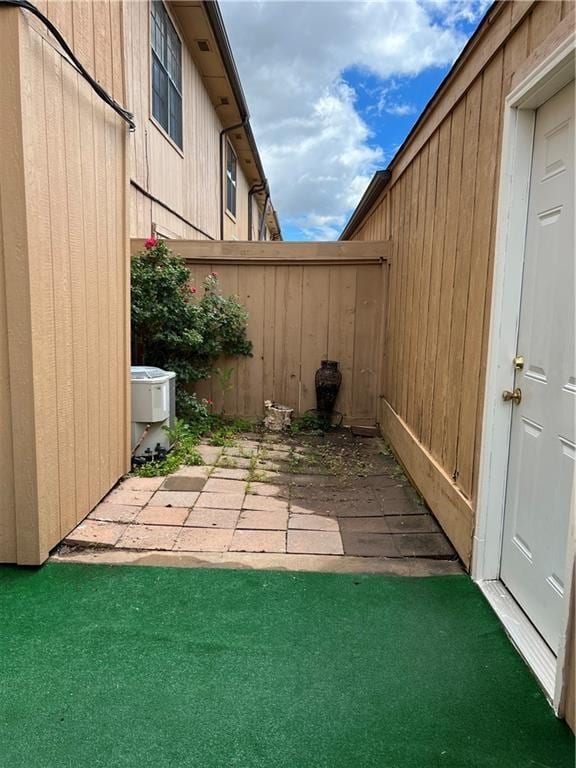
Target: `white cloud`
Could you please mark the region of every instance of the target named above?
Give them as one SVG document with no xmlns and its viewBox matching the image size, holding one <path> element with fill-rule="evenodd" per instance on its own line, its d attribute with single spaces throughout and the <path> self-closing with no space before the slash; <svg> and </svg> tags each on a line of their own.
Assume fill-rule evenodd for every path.
<svg viewBox="0 0 576 768">
<path fill-rule="evenodd" d="M 395 116 L 408 116 L 417 113 L 417 108 L 412 104 L 399 101 L 397 96 L 394 96 L 394 92 L 398 91 L 400 87 L 398 83 L 391 79 L 388 86 L 380 89 L 378 93 L 378 101 L 372 108 L 368 108 L 368 111 L 376 111 L 377 115 L 389 114 Z"/>
<path fill-rule="evenodd" d="M 466 41 L 456 25 L 458 20 L 477 13 L 478 3 L 441 0 L 314 2 L 289 2 L 224 0 L 222 10 L 249 105 L 255 133 L 281 221 L 296 223 L 308 237 L 336 237 L 349 212 L 355 206 L 375 169 L 390 161 L 374 143 L 368 127 L 357 112 L 355 91 L 341 79 L 343 71 L 353 67 L 379 77 L 384 82 L 395 76 L 414 76 L 429 67 L 450 65 Z M 392 98 L 388 92 L 379 109 L 392 115 L 411 115 L 415 107 L 400 97 Z"/>
<path fill-rule="evenodd" d="M 386 113 L 390 114 L 394 116 L 407 116 L 415 114 L 417 111 L 416 107 L 412 104 L 405 103 L 407 104 L 393 104 L 388 106 L 384 108 Z"/>
</svg>

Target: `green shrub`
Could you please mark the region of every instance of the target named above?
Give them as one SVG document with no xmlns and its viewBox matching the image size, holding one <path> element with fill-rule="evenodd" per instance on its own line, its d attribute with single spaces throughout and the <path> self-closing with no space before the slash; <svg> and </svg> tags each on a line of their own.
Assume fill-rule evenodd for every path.
<svg viewBox="0 0 576 768">
<path fill-rule="evenodd" d="M 189 285 L 190 274 L 183 260 L 169 249 L 164 241 L 151 239 L 146 242 L 146 250 L 131 258 L 131 308 L 133 359 L 144 365 L 152 365 L 176 372 L 180 415 L 190 419 L 203 418 L 202 403 L 186 391 L 186 386 L 212 375 L 216 360 L 221 356 L 251 356 L 252 346 L 246 335 L 247 312 L 235 297 L 224 297 L 220 291 L 217 273 L 212 273 L 204 281 L 200 296 L 197 287 Z"/>
</svg>

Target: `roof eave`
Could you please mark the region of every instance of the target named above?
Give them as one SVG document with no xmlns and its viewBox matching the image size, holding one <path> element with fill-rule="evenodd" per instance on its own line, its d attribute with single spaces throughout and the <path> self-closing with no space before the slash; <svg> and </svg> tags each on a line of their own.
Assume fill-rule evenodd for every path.
<svg viewBox="0 0 576 768">
<path fill-rule="evenodd" d="M 250 122 L 250 116 L 246 99 L 240 79 L 218 2 L 214 0 L 205 0 L 204 7 L 220 52 L 223 64 L 235 98 L 243 125 L 255 162 L 259 175 L 269 195 L 270 193 L 268 182 L 257 146 Z M 274 218 L 278 229 L 277 236 L 282 240 L 282 236 L 276 212 Z"/>
</svg>

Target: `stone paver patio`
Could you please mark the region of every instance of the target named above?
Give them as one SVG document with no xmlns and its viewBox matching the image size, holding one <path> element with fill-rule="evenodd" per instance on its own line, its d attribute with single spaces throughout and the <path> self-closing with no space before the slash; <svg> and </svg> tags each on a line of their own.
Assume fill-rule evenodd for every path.
<svg viewBox="0 0 576 768">
<path fill-rule="evenodd" d="M 65 538 L 54 559 L 115 562 L 142 562 L 150 559 L 144 555 L 156 555 L 154 562 L 181 564 L 215 564 L 244 567 L 273 567 L 318 570 L 389 571 L 403 573 L 452 573 L 461 571 L 454 550 L 380 438 L 354 438 L 346 429 L 324 436 L 301 436 L 294 438 L 267 434 L 238 437 L 229 447 L 199 445 L 204 466 L 184 466 L 170 476 L 153 478 L 127 477 Z"/>
</svg>

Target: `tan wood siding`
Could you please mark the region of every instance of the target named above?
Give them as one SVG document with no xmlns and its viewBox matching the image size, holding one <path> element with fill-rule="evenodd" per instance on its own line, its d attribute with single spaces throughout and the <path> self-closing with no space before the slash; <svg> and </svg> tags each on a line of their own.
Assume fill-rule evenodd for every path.
<svg viewBox="0 0 576 768">
<path fill-rule="evenodd" d="M 10 254 L 10 249 L 5 254 L 3 243 L 2 212 L 2 201 L 0 198 L 0 424 L 2 424 L 2 439 L 0 447 L 0 497 L 2 501 L 2 511 L 0 515 L 0 562 L 11 562 L 16 560 L 16 552 L 14 486 L 14 471 L 12 437 L 12 417 L 9 367 L 8 322 L 6 307 L 6 289 L 4 273 L 5 260 Z"/>
<path fill-rule="evenodd" d="M 223 126 L 206 90 L 177 21 L 172 13 L 171 18 L 182 39 L 183 145 L 181 152 L 151 117 L 150 76 L 150 0 L 131 0 L 124 3 L 124 42 L 127 60 L 127 106 L 134 112 L 138 128 L 130 139 L 130 176 L 143 188 L 212 238 L 220 239 L 220 199 L 221 189 L 219 141 Z M 130 193 L 130 233 L 132 237 L 149 237 L 154 223 L 163 235 L 180 239 L 205 240 L 204 236 L 161 205 L 152 202 L 133 187 Z M 224 214 L 224 239 L 248 240 L 248 183 L 238 162 L 237 211 L 235 221 Z"/>
<path fill-rule="evenodd" d="M 465 562 L 469 562 L 476 496 L 488 330 L 503 107 L 505 97 L 524 74 L 573 29 L 575 12 L 567 12 L 558 1 L 538 3 L 506 3 L 494 10 L 491 25 L 433 103 L 429 111 L 393 165 L 392 177 L 382 196 L 352 236 L 356 240 L 393 238 L 393 256 L 390 269 L 389 310 L 387 314 L 381 422 L 390 422 L 390 411 L 405 432 L 402 443 L 413 439 L 430 462 L 434 462 L 443 475 L 447 494 L 452 483 L 469 510 L 448 520 L 446 529 Z M 405 462 L 417 462 L 412 445 L 410 455 L 399 456 Z M 432 509 L 441 516 L 439 503 Z"/>
<path fill-rule="evenodd" d="M 0 14 L 3 57 L 11 60 L 0 91 L 10 105 L 14 126 L 2 127 L 3 160 L 12 164 L 1 173 L 0 188 L 3 252 L 7 260 L 5 295 L 0 314 L 0 350 L 10 381 L 2 380 L 1 409 L 7 410 L 6 389 L 9 385 L 14 491 L 10 506 L 0 509 L 0 529 L 8 530 L 0 558 L 30 564 L 42 562 L 52 548 L 90 511 L 129 467 L 128 420 L 128 266 L 126 212 L 126 165 L 127 125 L 99 99 L 62 56 L 47 33 L 23 11 L 2 8 Z M 94 3 L 94 13 L 101 13 L 102 28 L 98 33 L 107 52 L 101 75 L 122 102 L 122 54 L 119 37 L 105 21 L 120 10 L 119 3 Z M 49 4 L 67 38 L 72 40 L 71 20 L 77 5 Z M 1 484 L 6 484 L 11 462 L 3 463 Z M 78 37 L 84 46 L 91 34 Z M 7 362 L 5 337 L 9 340 Z"/>
<path fill-rule="evenodd" d="M 233 388 L 223 399 L 217 376 L 196 386 L 198 395 L 213 399 L 215 409 L 254 420 L 263 416 L 265 399 L 275 400 L 294 408 L 298 414 L 315 407 L 314 374 L 323 358 L 340 361 L 343 380 L 337 406 L 348 423 L 375 423 L 379 390 L 378 350 L 381 339 L 381 311 L 385 290 L 387 243 L 354 244 L 350 243 L 200 243 L 176 241 L 170 246 L 187 260 L 192 284 L 200 288 L 205 277 L 212 271 L 217 272 L 222 290 L 226 295 L 236 295 L 249 312 L 248 335 L 254 346 L 252 358 L 221 360 L 222 369 L 233 367 Z M 142 240 L 133 240 L 131 249 L 136 252 L 144 246 Z"/>
</svg>

